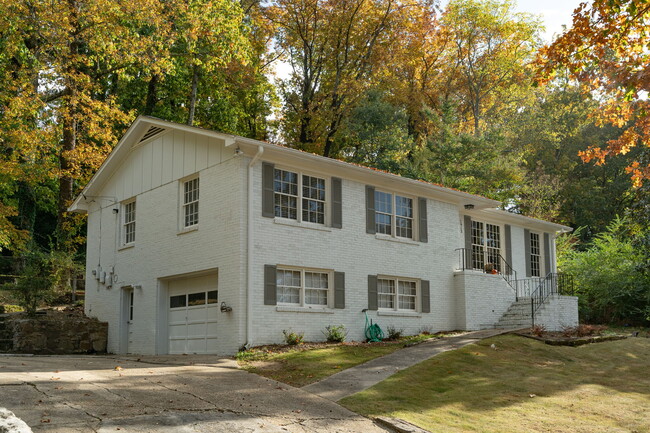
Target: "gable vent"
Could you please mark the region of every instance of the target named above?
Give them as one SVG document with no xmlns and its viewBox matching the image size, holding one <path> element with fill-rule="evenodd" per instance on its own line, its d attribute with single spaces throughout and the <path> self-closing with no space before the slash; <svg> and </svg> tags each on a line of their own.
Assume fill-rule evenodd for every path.
<svg viewBox="0 0 650 433">
<path fill-rule="evenodd" d="M 157 127 L 152 125 L 149 129 L 140 140 L 139 143 L 141 143 L 161 133 L 166 130 L 163 128 Z"/>
</svg>

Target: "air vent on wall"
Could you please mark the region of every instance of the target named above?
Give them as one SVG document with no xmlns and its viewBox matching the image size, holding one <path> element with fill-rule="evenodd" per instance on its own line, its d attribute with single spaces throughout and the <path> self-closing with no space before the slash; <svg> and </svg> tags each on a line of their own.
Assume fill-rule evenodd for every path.
<svg viewBox="0 0 650 433">
<path fill-rule="evenodd" d="M 142 142 L 151 138 L 161 133 L 166 130 L 163 128 L 158 127 L 154 126 L 151 126 L 147 132 L 144 135 L 139 142 L 142 143 Z"/>
</svg>

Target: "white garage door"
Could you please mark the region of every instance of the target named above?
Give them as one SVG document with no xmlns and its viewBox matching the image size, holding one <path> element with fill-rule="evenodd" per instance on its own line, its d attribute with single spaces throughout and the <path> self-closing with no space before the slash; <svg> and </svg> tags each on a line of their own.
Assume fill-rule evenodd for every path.
<svg viewBox="0 0 650 433">
<path fill-rule="evenodd" d="M 209 287 L 211 285 L 216 286 L 216 277 L 209 278 L 204 277 L 170 283 L 168 319 L 169 354 L 212 354 L 217 353 L 217 318 L 219 313 L 218 296 L 218 291 Z"/>
</svg>

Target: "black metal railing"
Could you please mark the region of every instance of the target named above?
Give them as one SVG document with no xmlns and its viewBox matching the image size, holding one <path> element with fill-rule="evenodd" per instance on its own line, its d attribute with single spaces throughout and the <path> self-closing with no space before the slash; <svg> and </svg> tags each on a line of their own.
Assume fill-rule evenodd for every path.
<svg viewBox="0 0 650 433">
<path fill-rule="evenodd" d="M 573 276 L 565 273 L 549 273 L 546 277 L 533 279 L 537 281 L 537 287 L 530 293 L 531 303 L 531 314 L 532 326 L 535 327 L 535 315 L 539 308 L 545 303 L 549 296 L 554 295 L 573 295 L 575 291 Z"/>
<path fill-rule="evenodd" d="M 474 270 L 489 274 L 496 274 L 501 275 L 504 280 L 517 292 L 516 286 L 517 274 L 513 268 L 500 254 L 484 250 L 481 251 L 473 249 L 463 248 L 458 248 L 457 251 L 459 259 L 459 270 Z"/>
</svg>

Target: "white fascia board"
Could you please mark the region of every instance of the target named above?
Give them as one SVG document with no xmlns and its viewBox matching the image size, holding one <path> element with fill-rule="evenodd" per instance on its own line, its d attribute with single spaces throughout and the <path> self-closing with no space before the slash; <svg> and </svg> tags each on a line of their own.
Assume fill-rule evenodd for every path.
<svg viewBox="0 0 650 433">
<path fill-rule="evenodd" d="M 237 137 L 236 141 L 247 156 L 252 156 L 260 144 L 265 148 L 263 160 L 279 164 L 285 164 L 289 167 L 298 167 L 302 169 L 373 185 L 380 188 L 384 188 L 410 195 L 417 195 L 451 203 L 460 206 L 471 204 L 477 209 L 499 206 L 501 202 L 487 198 L 425 182 L 403 177 L 398 175 L 361 166 L 314 154 L 250 139 Z"/>
<path fill-rule="evenodd" d="M 510 223 L 518 226 L 535 230 L 558 233 L 559 234 L 568 233 L 574 230 L 571 227 L 542 220 L 514 213 L 499 209 L 490 208 L 481 210 L 473 214 L 480 218 L 481 214 L 487 215 L 494 220 Z"/>
</svg>

